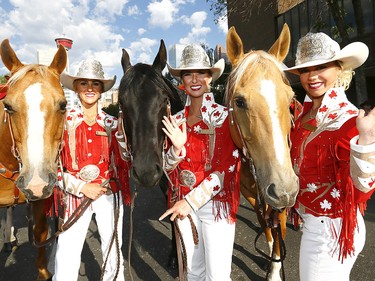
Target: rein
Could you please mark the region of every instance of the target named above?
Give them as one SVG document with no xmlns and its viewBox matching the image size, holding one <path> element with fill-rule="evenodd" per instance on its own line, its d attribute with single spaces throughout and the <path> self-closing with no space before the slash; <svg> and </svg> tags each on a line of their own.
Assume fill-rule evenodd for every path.
<svg viewBox="0 0 375 281">
<path fill-rule="evenodd" d="M 178 262 L 179 274 L 179 280 L 182 281 L 187 280 L 186 274 L 187 274 L 187 257 L 185 244 L 180 229 L 178 225 L 178 221 L 176 218 L 173 222 L 173 230 L 175 234 L 176 246 Z M 174 204 L 178 201 L 179 197 L 179 189 L 174 185 L 165 169 L 165 166 L 163 162 L 163 170 L 166 177 L 167 178 L 172 190 L 172 194 L 170 202 Z M 199 241 L 198 233 L 194 222 L 190 214 L 188 214 L 187 217 L 189 220 L 191 226 L 193 239 L 195 245 L 198 245 Z M 164 149 L 163 154 L 164 156 Z"/>
<path fill-rule="evenodd" d="M 19 165 L 19 170 L 15 171 L 12 171 L 7 168 L 4 164 L 0 162 L 0 175 L 7 179 L 8 179 L 14 182 L 16 181 L 19 175 L 22 165 L 21 159 L 17 148 L 15 144 L 15 141 L 13 131 L 11 125 L 11 121 L 10 116 L 6 109 L 4 111 L 4 123 L 7 123 L 7 119 L 8 121 L 8 125 L 12 143 L 11 151 L 16 160 L 18 161 Z"/>
<path fill-rule="evenodd" d="M 128 254 L 128 263 L 130 279 L 133 281 L 134 279 L 132 274 L 131 265 L 131 255 L 133 236 L 134 229 L 133 218 L 135 204 L 135 200 L 138 195 L 136 188 L 135 189 L 131 197 L 130 214 L 129 227 L 129 231 Z M 128 143 L 126 133 L 124 127 L 123 117 L 123 112 L 120 107 L 119 110 L 119 114 L 118 131 L 121 132 L 124 138 L 123 140 L 124 142 L 124 150 L 125 156 L 128 160 L 133 161 L 133 157 L 132 154 L 131 149 Z M 166 110 L 167 112 L 167 116 L 170 117 L 171 115 L 171 105 L 169 99 L 168 101 Z M 167 137 L 166 135 L 163 144 L 163 152 L 167 145 Z"/>
</svg>

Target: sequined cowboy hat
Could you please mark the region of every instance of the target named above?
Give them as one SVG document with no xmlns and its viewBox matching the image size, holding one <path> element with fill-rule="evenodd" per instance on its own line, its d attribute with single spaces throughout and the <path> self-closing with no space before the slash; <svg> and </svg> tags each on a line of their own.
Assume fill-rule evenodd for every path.
<svg viewBox="0 0 375 281">
<path fill-rule="evenodd" d="M 74 76 L 67 74 L 69 73 L 63 72 L 60 76 L 60 80 L 64 87 L 74 91 L 74 81 L 78 79 L 89 79 L 98 80 L 103 83 L 103 92 L 105 92 L 112 88 L 116 81 L 116 75 L 111 78 L 105 78 L 103 68 L 100 62 L 92 59 L 88 59 L 81 62 L 80 66 L 76 75 Z"/>
<path fill-rule="evenodd" d="M 170 74 L 174 76 L 177 80 L 181 80 L 181 71 L 188 70 L 203 69 L 207 69 L 211 71 L 212 75 L 212 81 L 217 80 L 222 74 L 224 70 L 225 66 L 224 59 L 221 59 L 211 66 L 209 58 L 203 48 L 199 45 L 191 44 L 193 45 L 187 45 L 183 50 L 181 58 L 179 68 L 172 68 L 168 63 L 167 66 Z"/>
<path fill-rule="evenodd" d="M 307 67 L 319 65 L 335 61 L 340 61 L 344 69 L 354 69 L 362 65 L 366 60 L 369 54 L 369 50 L 365 43 L 359 42 L 354 42 L 349 44 L 342 49 L 341 49 L 339 44 L 324 33 L 318 32 L 320 33 L 309 33 L 300 39 L 297 46 L 296 58 L 294 67 L 286 68 L 283 70 L 299 75 L 299 69 Z"/>
</svg>

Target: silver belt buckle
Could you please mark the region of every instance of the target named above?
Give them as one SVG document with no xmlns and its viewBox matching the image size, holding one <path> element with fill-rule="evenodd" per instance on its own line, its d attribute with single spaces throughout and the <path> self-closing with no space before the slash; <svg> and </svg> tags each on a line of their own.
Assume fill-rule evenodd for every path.
<svg viewBox="0 0 375 281">
<path fill-rule="evenodd" d="M 182 170 L 180 173 L 180 179 L 183 184 L 187 186 L 192 190 L 194 185 L 196 184 L 196 177 L 194 173 L 188 170 Z"/>
<path fill-rule="evenodd" d="M 89 182 L 96 179 L 98 177 L 100 173 L 100 168 L 95 165 L 90 164 L 85 166 L 80 170 L 79 175 L 79 177 L 83 180 L 87 182 Z"/>
</svg>

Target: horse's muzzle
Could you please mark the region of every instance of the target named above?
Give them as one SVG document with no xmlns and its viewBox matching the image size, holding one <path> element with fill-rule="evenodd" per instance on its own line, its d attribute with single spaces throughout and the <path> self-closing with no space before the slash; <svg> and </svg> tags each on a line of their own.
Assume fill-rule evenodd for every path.
<svg viewBox="0 0 375 281">
<path fill-rule="evenodd" d="M 44 181 L 33 182 L 32 180 L 26 184 L 25 180 L 25 176 L 21 175 L 17 178 L 16 184 L 20 191 L 24 193 L 25 196 L 28 201 L 36 201 L 38 200 L 47 198 L 51 196 L 55 187 L 57 183 L 57 175 L 53 173 L 49 173 L 48 176 L 48 183 Z"/>
<path fill-rule="evenodd" d="M 267 189 L 266 192 L 266 198 L 267 203 L 277 210 L 281 210 L 286 207 L 292 207 L 295 203 L 295 201 L 297 193 L 292 192 L 294 193 L 291 194 L 285 191 L 286 190 L 279 191 L 276 186 L 275 184 L 270 184 Z"/>
</svg>

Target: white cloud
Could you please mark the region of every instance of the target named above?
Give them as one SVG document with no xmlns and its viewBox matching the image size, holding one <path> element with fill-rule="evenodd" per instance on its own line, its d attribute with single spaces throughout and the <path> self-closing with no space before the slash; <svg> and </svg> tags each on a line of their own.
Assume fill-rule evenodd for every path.
<svg viewBox="0 0 375 281">
<path fill-rule="evenodd" d="M 73 46 L 69 53 L 70 68 L 73 73 L 77 69 L 73 67 L 88 57 L 96 57 L 101 61 L 106 69 L 112 73 L 122 73 L 120 62 L 121 58 L 121 49 L 126 47 L 133 62 L 152 63 L 159 47 L 160 39 L 167 39 L 166 44 L 177 43 L 180 36 L 184 37 L 179 41 L 186 42 L 205 42 L 207 36 L 211 31 L 208 22 L 208 11 L 204 9 L 204 0 L 153 0 L 141 1 L 119 0 L 98 1 L 82 0 L 58 0 L 47 6 L 45 0 L 0 0 L 2 4 L 0 8 L 0 18 L 3 28 L 0 29 L 0 38 L 9 38 L 11 44 L 21 61 L 27 63 L 33 63 L 37 61 L 37 51 L 56 47 L 54 39 L 63 35 L 73 40 Z M 0 73 L 7 71 L 4 67 L 0 66 Z M 198 9 L 203 11 L 190 14 Z"/>
<path fill-rule="evenodd" d="M 223 17 L 219 19 L 217 24 L 219 28 L 219 30 L 220 30 L 225 34 L 227 34 L 228 30 L 228 20 L 226 16 L 224 17 Z"/>
<path fill-rule="evenodd" d="M 147 30 L 143 28 L 139 28 L 137 32 L 139 34 L 137 35 L 141 35 L 144 34 Z"/>
<path fill-rule="evenodd" d="M 174 2 L 170 0 L 163 0 L 159 2 L 151 2 L 147 7 L 147 9 L 150 14 L 148 21 L 151 27 L 160 27 L 164 29 L 168 28 L 173 24 L 175 17 L 178 12 L 178 3 Z"/>
<path fill-rule="evenodd" d="M 98 1 L 94 10 L 94 13 L 99 16 L 103 19 L 107 19 L 109 18 L 113 19 L 115 16 L 122 15 L 126 4 L 130 1 L 128 0 L 109 0 L 105 1 Z"/>
<path fill-rule="evenodd" d="M 142 14 L 140 10 L 137 5 L 132 5 L 134 6 L 130 6 L 128 9 L 128 13 L 126 13 L 130 16 L 137 16 Z"/>
<path fill-rule="evenodd" d="M 154 39 L 146 38 L 142 38 L 138 41 L 132 42 L 130 45 L 129 50 L 130 48 L 129 53 L 130 59 L 133 65 L 134 64 L 140 62 L 149 64 L 153 62 L 153 60 L 157 53 L 153 54 L 153 50 L 152 48 L 158 44 L 158 41 Z"/>
<path fill-rule="evenodd" d="M 185 16 L 181 18 L 181 21 L 185 24 L 191 25 L 191 30 L 186 37 L 181 38 L 179 41 L 180 44 L 201 43 L 205 43 L 207 34 L 211 32 L 211 28 L 206 26 L 203 26 L 207 18 L 207 13 L 203 11 L 199 11 L 194 13 L 189 17 Z"/>
</svg>

